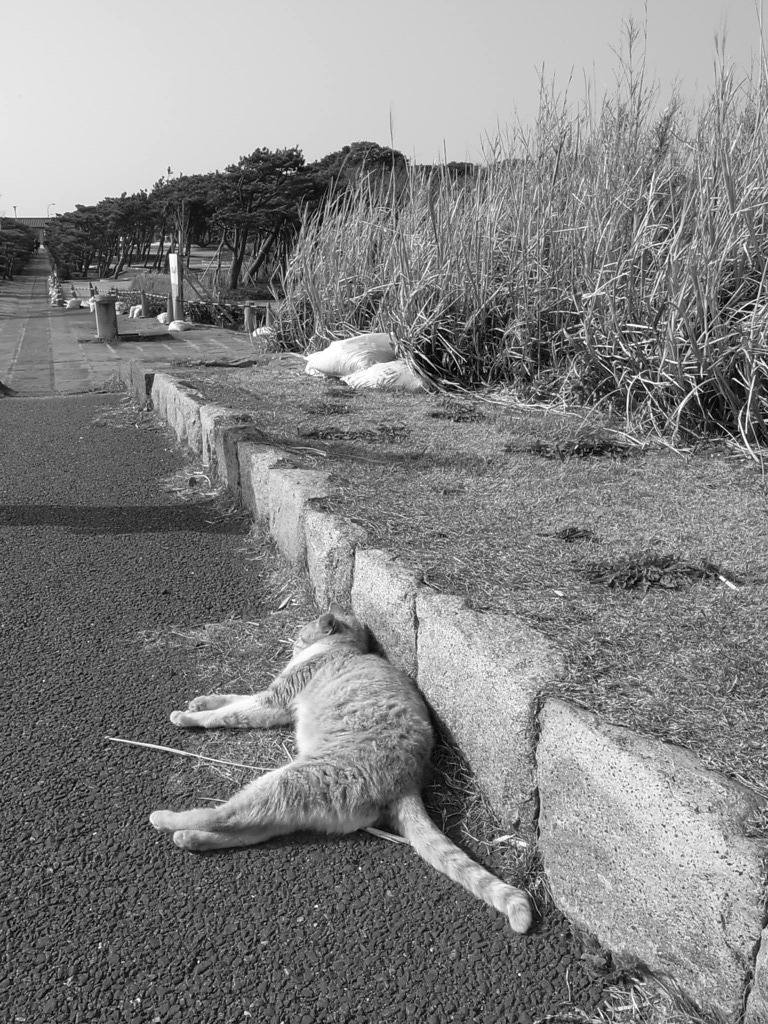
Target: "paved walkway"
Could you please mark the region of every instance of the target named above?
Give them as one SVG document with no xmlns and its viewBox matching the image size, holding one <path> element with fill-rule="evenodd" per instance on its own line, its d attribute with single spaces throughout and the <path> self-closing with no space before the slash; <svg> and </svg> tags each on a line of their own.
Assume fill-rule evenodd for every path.
<svg viewBox="0 0 768 1024">
<path fill-rule="evenodd" d="M 145 321 L 118 316 L 119 342 L 109 345 L 95 339 L 95 317 L 88 309 L 72 310 L 50 306 L 47 280 L 49 272 L 48 258 L 44 252 L 35 257 L 26 269 L 12 281 L 0 281 L 0 381 L 22 394 L 31 396 L 62 395 L 109 389 L 122 365 L 135 358 L 159 370 L 179 360 L 206 358 L 242 358 L 254 353 L 253 345 L 245 333 L 236 333 L 215 328 L 203 328 L 184 334 L 172 335 L 154 319 Z"/>
</svg>

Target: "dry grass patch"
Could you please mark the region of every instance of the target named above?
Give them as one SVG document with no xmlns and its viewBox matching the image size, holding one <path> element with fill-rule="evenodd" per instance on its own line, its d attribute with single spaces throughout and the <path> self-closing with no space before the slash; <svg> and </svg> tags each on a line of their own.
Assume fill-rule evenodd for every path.
<svg viewBox="0 0 768 1024">
<path fill-rule="evenodd" d="M 259 563 L 260 599 L 261 613 L 257 619 L 247 620 L 232 618 L 220 622 L 180 625 L 169 629 L 143 632 L 139 638 L 144 645 L 176 649 L 193 659 L 196 680 L 193 692 L 179 694 L 177 708 L 183 708 L 188 700 L 199 694 L 221 692 L 254 693 L 267 687 L 291 656 L 293 639 L 300 625 L 317 616 L 305 578 L 291 571 L 280 557 L 270 539 L 256 531 L 244 540 L 241 554 L 244 559 Z M 209 796 L 201 793 L 201 799 L 225 799 L 253 778 L 253 772 L 243 765 L 257 766 L 262 771 L 271 770 L 285 763 L 296 753 L 291 729 L 273 729 L 243 733 L 224 730 L 180 732 L 178 747 L 195 754 L 229 763 L 214 764 L 204 760 L 192 761 L 187 768 L 198 775 L 195 785 L 216 781 Z M 192 500 L 196 493 L 199 498 L 198 484 L 186 490 L 183 481 L 205 479 L 198 468 L 187 468 L 165 482 L 183 500 Z M 212 488 L 209 497 L 212 503 L 221 497 L 218 488 Z M 230 515 L 230 506 L 219 506 L 223 515 Z"/>
<path fill-rule="evenodd" d="M 704 560 L 699 564 L 692 564 L 672 554 L 666 554 L 652 550 L 624 556 L 614 563 L 588 563 L 585 567 L 586 576 L 594 583 L 625 590 L 641 589 L 644 594 L 654 587 L 670 590 L 677 590 L 689 583 L 699 581 L 724 583 L 737 591 L 736 581 L 725 576 L 721 568 Z M 578 538 L 568 529 L 558 534 L 563 540 L 596 539 L 592 536 L 586 537 L 589 531 L 578 531 Z"/>
<path fill-rule="evenodd" d="M 626 977 L 619 983 L 607 987 L 599 1011 L 590 1014 L 578 1012 L 555 1018 L 553 1024 L 721 1024 L 721 1020 L 699 1011 L 671 981 L 647 976 L 641 971 L 628 971 Z"/>
</svg>

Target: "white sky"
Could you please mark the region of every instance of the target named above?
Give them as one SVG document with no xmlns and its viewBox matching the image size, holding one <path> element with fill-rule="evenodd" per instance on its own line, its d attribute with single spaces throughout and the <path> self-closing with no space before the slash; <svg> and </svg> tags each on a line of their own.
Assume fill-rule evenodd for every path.
<svg viewBox="0 0 768 1024">
<path fill-rule="evenodd" d="M 703 97 L 712 83 L 716 34 L 727 29 L 727 54 L 745 75 L 761 48 L 756 0 L 497 0 L 130 0 L 121 4 L 111 0 L 4 0 L 0 14 L 0 215 L 37 216 L 64 212 L 115 195 L 150 187 L 168 168 L 188 174 L 218 170 L 258 147 L 299 146 L 310 161 L 358 140 L 390 145 L 390 123 L 395 147 L 417 161 L 481 159 L 484 138 L 516 122 L 530 123 L 537 106 L 540 72 L 563 88 L 574 70 L 573 96 L 578 97 L 585 72 L 601 86 L 613 83 L 624 20 L 632 13 L 642 24 L 647 7 L 648 69 L 659 81 L 662 105 L 676 78 L 689 98 Z"/>
</svg>

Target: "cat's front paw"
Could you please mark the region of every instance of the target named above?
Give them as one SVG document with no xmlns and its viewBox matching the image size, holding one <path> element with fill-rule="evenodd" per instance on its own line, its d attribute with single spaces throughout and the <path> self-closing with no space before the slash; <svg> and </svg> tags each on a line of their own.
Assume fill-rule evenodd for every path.
<svg viewBox="0 0 768 1024">
<path fill-rule="evenodd" d="M 212 706 L 215 706 L 215 702 L 212 699 L 211 695 L 200 695 L 190 700 L 187 706 L 187 710 L 191 712 L 205 710 Z"/>
<path fill-rule="evenodd" d="M 239 699 L 238 695 L 217 693 L 198 696 L 189 701 L 187 708 L 188 711 L 192 712 L 217 709 Z"/>
<path fill-rule="evenodd" d="M 194 726 L 198 724 L 193 714 L 186 711 L 173 711 L 170 715 L 170 720 L 174 725 L 186 727 Z"/>
</svg>

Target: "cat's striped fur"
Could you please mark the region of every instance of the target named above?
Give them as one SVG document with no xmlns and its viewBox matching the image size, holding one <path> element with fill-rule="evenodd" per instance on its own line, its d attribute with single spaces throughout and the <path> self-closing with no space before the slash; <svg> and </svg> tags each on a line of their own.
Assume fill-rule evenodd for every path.
<svg viewBox="0 0 768 1024">
<path fill-rule="evenodd" d="M 174 843 L 193 850 L 256 844 L 281 834 L 304 829 L 345 834 L 387 818 L 425 861 L 507 916 L 513 930 L 525 933 L 532 919 L 527 894 L 500 881 L 465 854 L 435 827 L 426 813 L 420 794 L 433 743 L 433 731 L 425 704 L 412 679 L 369 650 L 368 631 L 334 604 L 329 612 L 302 629 L 291 660 L 266 691 L 252 695 L 217 694 L 193 699 L 186 710 L 173 712 L 170 719 L 177 725 L 210 728 L 262 728 L 293 723 L 296 733 L 298 756 L 294 761 L 255 780 L 221 806 L 180 812 L 156 811 L 149 818 L 156 829 L 173 833 Z"/>
</svg>

